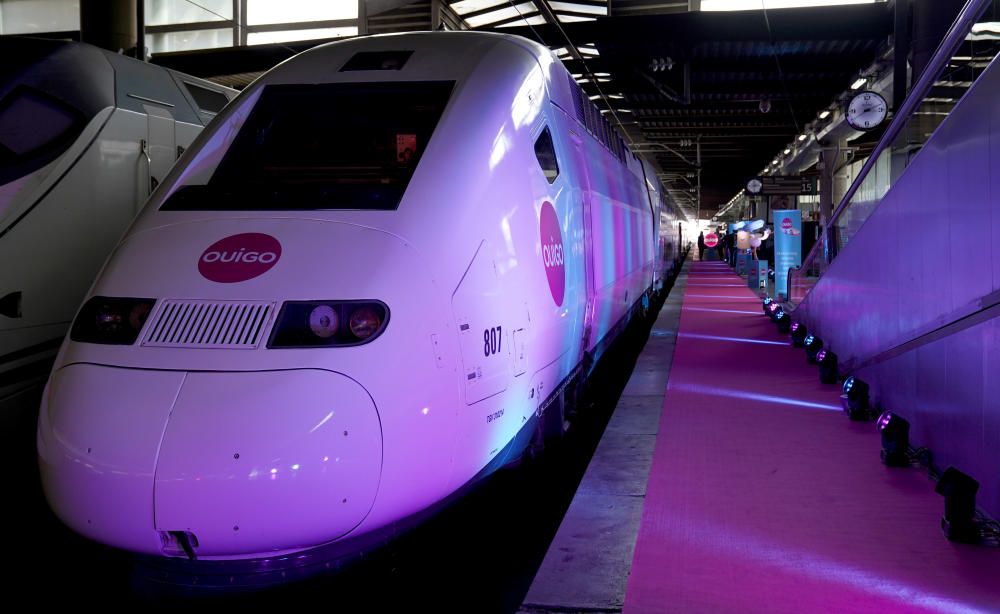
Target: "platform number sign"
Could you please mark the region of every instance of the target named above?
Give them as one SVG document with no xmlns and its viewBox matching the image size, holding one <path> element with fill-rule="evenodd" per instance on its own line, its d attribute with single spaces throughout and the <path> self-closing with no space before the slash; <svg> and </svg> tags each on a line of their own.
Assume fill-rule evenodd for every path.
<svg viewBox="0 0 1000 614">
<path fill-rule="evenodd" d="M 498 353 L 501 351 L 502 339 L 502 326 L 497 326 L 485 329 L 483 334 L 484 348 L 484 356 L 488 357 Z"/>
</svg>

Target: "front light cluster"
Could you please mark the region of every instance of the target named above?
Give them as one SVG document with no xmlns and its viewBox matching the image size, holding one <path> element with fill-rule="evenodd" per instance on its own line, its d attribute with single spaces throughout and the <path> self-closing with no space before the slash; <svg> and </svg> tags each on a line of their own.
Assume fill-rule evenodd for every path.
<svg viewBox="0 0 1000 614">
<path fill-rule="evenodd" d="M 290 301 L 283 304 L 270 338 L 267 348 L 335 347 L 359 345 L 369 342 L 381 334 L 387 324 L 389 313 L 387 306 L 379 301 Z"/>
<path fill-rule="evenodd" d="M 135 342 L 155 302 L 155 299 L 94 296 L 83 305 L 75 320 L 69 335 L 72 341 L 114 345 L 130 345 Z"/>
</svg>

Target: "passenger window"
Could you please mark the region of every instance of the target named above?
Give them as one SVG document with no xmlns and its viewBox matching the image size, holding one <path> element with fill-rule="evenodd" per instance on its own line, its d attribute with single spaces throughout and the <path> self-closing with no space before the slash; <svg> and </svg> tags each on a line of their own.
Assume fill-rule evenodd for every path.
<svg viewBox="0 0 1000 614">
<path fill-rule="evenodd" d="M 559 169 L 553 144 L 549 129 L 546 127 L 536 141 L 534 148 L 536 156 L 546 178 L 549 183 L 553 183 L 559 174 Z"/>
</svg>

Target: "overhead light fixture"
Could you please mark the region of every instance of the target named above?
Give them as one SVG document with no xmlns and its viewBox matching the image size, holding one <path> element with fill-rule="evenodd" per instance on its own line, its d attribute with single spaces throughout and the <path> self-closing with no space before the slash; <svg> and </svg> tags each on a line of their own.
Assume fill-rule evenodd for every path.
<svg viewBox="0 0 1000 614">
<path fill-rule="evenodd" d="M 829 384 L 835 384 L 839 376 L 838 367 L 838 359 L 836 354 L 826 349 L 823 349 L 816 353 L 816 362 L 819 366 L 820 379 L 822 383 Z"/>
<path fill-rule="evenodd" d="M 953 467 L 948 467 L 941 476 L 935 488 L 935 492 L 944 496 L 945 500 L 945 510 L 941 522 L 941 527 L 948 540 L 965 543 L 978 543 L 981 539 L 981 532 L 975 518 L 976 500 L 976 495 L 980 485 L 976 480 Z"/>
<path fill-rule="evenodd" d="M 822 348 L 822 340 L 818 337 L 812 334 L 808 334 L 804 340 L 803 344 L 806 352 L 807 358 L 810 363 L 815 364 L 816 360 L 816 356 Z"/>
<path fill-rule="evenodd" d="M 841 402 L 844 412 L 851 420 L 858 421 L 868 419 L 870 414 L 869 409 L 869 388 L 868 384 L 854 376 L 849 376 L 845 381 L 842 388 Z"/>
<path fill-rule="evenodd" d="M 867 77 L 859 77 L 850 87 L 851 90 L 857 90 L 864 86 L 867 82 Z"/>
<path fill-rule="evenodd" d="M 624 96 L 620 94 L 609 94 L 608 97 L 612 99 L 624 99 Z"/>
<path fill-rule="evenodd" d="M 798 322 L 793 322 L 790 327 L 791 336 L 792 342 L 795 347 L 803 347 L 805 338 L 809 335 L 808 330 L 804 323 Z"/>
<path fill-rule="evenodd" d="M 802 134 L 798 136 L 798 141 L 802 142 L 808 139 L 808 135 L 806 134 Z"/>
<path fill-rule="evenodd" d="M 819 115 L 819 119 L 825 119 L 830 116 L 831 112 L 828 110 L 823 110 Z"/>
<path fill-rule="evenodd" d="M 783 152 L 785 155 L 789 155 L 790 154 L 792 150 L 789 148 L 785 148 Z"/>
<path fill-rule="evenodd" d="M 888 466 L 898 467 L 909 466 L 908 453 L 910 424 L 903 418 L 889 411 L 885 411 L 880 416 L 876 424 L 877 429 L 881 436 L 882 449 L 880 455 L 882 462 Z"/>
</svg>

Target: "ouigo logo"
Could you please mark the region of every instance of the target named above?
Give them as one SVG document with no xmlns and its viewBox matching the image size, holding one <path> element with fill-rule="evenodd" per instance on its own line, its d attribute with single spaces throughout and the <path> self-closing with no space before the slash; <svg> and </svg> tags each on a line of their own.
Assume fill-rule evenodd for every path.
<svg viewBox="0 0 1000 614">
<path fill-rule="evenodd" d="M 552 298 L 557 306 L 562 306 L 565 290 L 565 267 L 564 250 L 559 221 L 552 204 L 546 200 L 543 204 L 540 214 L 540 237 L 542 249 L 542 258 Z"/>
<path fill-rule="evenodd" d="M 201 275 L 211 281 L 222 283 L 233 283 L 245 281 L 259 276 L 271 269 L 281 256 L 281 245 L 278 240 L 269 235 L 260 233 L 244 233 L 224 238 L 214 243 L 203 252 L 198 263 L 198 269 Z"/>
</svg>

